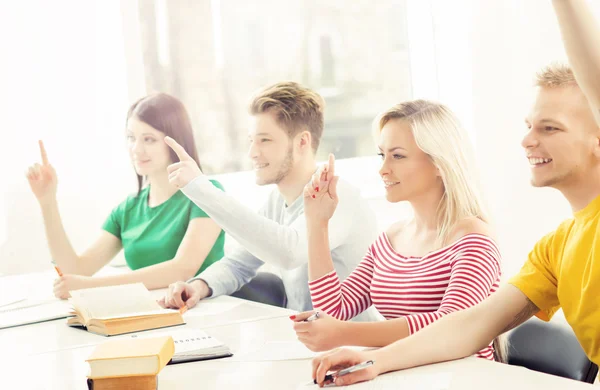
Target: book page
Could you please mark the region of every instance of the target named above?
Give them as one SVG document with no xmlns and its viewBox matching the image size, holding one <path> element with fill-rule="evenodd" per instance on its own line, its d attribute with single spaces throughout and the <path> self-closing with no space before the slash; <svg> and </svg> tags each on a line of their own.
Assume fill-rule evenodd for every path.
<svg viewBox="0 0 600 390">
<path fill-rule="evenodd" d="M 71 301 L 73 305 L 78 311 L 82 312 L 86 311 L 89 318 L 98 319 L 129 317 L 139 315 L 159 314 L 165 312 L 172 312 L 172 310 L 164 311 L 152 297 L 150 293 L 142 283 L 133 284 L 102 287 L 71 291 Z"/>
</svg>

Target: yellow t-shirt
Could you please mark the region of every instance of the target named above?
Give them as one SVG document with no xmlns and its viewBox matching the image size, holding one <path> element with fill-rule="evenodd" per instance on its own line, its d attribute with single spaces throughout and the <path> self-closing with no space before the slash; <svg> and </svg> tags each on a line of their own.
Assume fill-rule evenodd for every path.
<svg viewBox="0 0 600 390">
<path fill-rule="evenodd" d="M 590 360 L 600 365 L 600 196 L 582 210 L 575 213 L 574 218 L 563 222 L 557 230 L 538 241 L 518 275 L 512 278 L 509 283 L 517 287 L 541 310 L 537 316 L 547 322 L 561 306 L 565 317 Z"/>
</svg>

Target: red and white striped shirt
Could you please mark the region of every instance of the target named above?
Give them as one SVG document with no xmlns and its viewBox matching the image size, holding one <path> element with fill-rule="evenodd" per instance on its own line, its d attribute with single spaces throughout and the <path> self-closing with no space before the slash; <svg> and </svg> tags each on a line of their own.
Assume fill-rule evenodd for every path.
<svg viewBox="0 0 600 390">
<path fill-rule="evenodd" d="M 449 246 L 433 251 L 423 257 L 405 257 L 394 250 L 386 234 L 382 233 L 369 249 L 363 260 L 342 284 L 334 271 L 308 283 L 314 308 L 325 312 L 340 320 L 349 320 L 372 305 L 387 319 L 403 317 L 407 320 L 410 335 L 414 333 L 445 315 L 457 311 L 476 305 L 498 289 L 501 273 L 500 261 L 501 257 L 498 247 L 491 238 L 480 234 L 467 234 Z M 494 348 L 491 343 L 488 347 L 478 352 L 477 356 L 493 360 Z"/>
</svg>

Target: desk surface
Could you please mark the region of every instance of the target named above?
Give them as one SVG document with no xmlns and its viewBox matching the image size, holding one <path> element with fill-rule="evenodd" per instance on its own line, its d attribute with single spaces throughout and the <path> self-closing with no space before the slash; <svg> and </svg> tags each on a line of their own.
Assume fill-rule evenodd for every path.
<svg viewBox="0 0 600 390">
<path fill-rule="evenodd" d="M 296 338 L 289 319 L 290 310 L 243 301 L 229 297 L 220 297 L 212 300 L 213 304 L 229 305 L 231 309 L 219 315 L 202 315 L 202 304 L 185 314 L 187 328 L 201 328 L 229 346 L 235 354 L 232 358 L 182 364 L 165 367 L 159 376 L 159 389 L 296 389 L 310 381 L 310 359 L 279 361 L 252 361 L 252 352 L 261 348 L 266 342 L 277 341 L 295 342 Z M 0 389 L 86 389 L 85 380 L 88 366 L 85 360 L 97 344 L 104 342 L 108 338 L 65 326 L 65 319 L 0 330 Z M 473 358 L 407 370 L 387 375 L 400 380 L 432 374 L 448 373 L 450 377 L 449 389 L 509 389 L 514 390 L 540 388 L 548 389 L 594 388 L 589 385 L 520 368 Z M 372 382 L 368 388 L 383 388 Z"/>
</svg>

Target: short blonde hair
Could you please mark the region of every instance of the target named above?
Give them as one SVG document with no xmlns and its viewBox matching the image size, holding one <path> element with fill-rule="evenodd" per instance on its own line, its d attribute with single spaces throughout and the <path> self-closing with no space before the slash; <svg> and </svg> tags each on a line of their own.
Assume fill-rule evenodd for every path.
<svg viewBox="0 0 600 390">
<path fill-rule="evenodd" d="M 258 93 L 252 100 L 249 108 L 250 114 L 255 115 L 267 112 L 271 112 L 275 113 L 277 121 L 281 126 L 285 128 L 290 138 L 305 130 L 309 131 L 311 135 L 311 148 L 316 152 L 318 148 L 323 131 L 324 125 L 324 100 L 318 93 L 295 82 L 281 82 L 265 88 Z"/>
<path fill-rule="evenodd" d="M 417 145 L 422 151 L 428 155 L 440 173 L 444 188 L 444 195 L 438 207 L 438 228 L 436 244 L 441 245 L 449 244 L 450 236 L 455 225 L 465 218 L 475 217 L 487 222 L 488 218 L 481 192 L 471 143 L 466 132 L 453 112 L 447 107 L 441 104 L 425 100 L 414 100 L 398 104 L 385 111 L 376 118 L 373 125 L 374 134 L 378 135 L 386 124 L 392 120 L 401 120 L 406 122 L 410 127 Z"/>
<path fill-rule="evenodd" d="M 576 86 L 577 84 L 575 77 L 572 70 L 569 65 L 562 63 L 552 63 L 537 71 L 535 78 L 535 86 L 542 87 L 551 87 Z"/>
</svg>

